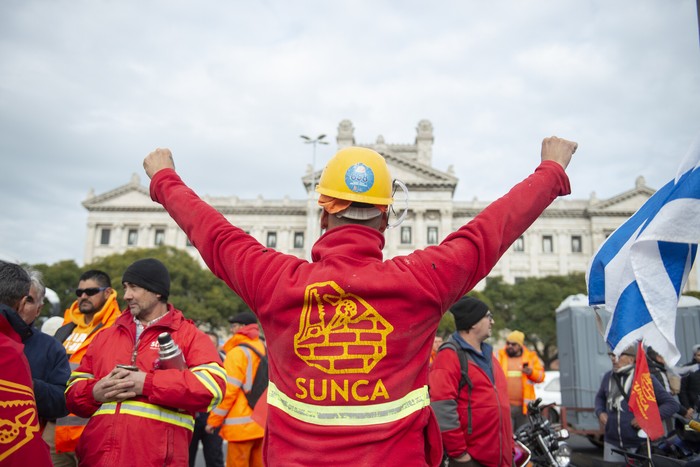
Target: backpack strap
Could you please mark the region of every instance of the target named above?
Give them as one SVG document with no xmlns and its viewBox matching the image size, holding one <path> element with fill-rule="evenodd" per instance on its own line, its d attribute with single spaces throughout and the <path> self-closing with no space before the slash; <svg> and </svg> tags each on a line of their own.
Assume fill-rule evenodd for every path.
<svg viewBox="0 0 700 467">
<path fill-rule="evenodd" d="M 448 348 L 452 350 L 457 354 L 460 364 L 461 378 L 458 387 L 458 394 L 466 384 L 468 393 L 467 408 L 468 423 L 467 426 L 467 434 L 472 434 L 472 420 L 471 399 L 471 395 L 473 384 L 468 374 L 469 361 L 471 358 L 468 353 L 463 349 L 453 340 L 451 339 L 445 342 L 439 347 L 438 352 L 444 349 Z"/>
<path fill-rule="evenodd" d="M 262 354 L 252 346 L 246 343 L 242 343 L 237 345 L 238 346 L 247 348 L 254 352 L 261 360 L 267 356 L 264 354 Z"/>
<path fill-rule="evenodd" d="M 77 327 L 75 323 L 71 322 L 62 326 L 58 329 L 54 335 L 55 339 L 62 344 L 73 331 Z"/>
</svg>

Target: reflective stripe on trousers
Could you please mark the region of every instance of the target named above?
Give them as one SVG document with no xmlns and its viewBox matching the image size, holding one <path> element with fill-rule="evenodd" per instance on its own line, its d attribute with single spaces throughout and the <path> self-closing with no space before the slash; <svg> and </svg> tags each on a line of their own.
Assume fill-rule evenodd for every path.
<svg viewBox="0 0 700 467">
<path fill-rule="evenodd" d="M 412 391 L 400 399 L 383 403 L 359 406 L 339 405 L 312 405 L 291 398 L 280 391 L 272 381 L 268 387 L 268 404 L 276 407 L 295 419 L 316 425 L 331 426 L 373 425 L 397 421 L 408 416 L 413 413 L 429 406 L 430 402 L 427 385 Z"/>
<path fill-rule="evenodd" d="M 116 414 L 118 408 L 118 413 L 155 420 L 181 427 L 193 431 L 194 429 L 194 418 L 188 414 L 166 409 L 157 405 L 134 401 L 126 401 L 119 403 L 111 402 L 103 404 L 92 416 Z"/>
</svg>

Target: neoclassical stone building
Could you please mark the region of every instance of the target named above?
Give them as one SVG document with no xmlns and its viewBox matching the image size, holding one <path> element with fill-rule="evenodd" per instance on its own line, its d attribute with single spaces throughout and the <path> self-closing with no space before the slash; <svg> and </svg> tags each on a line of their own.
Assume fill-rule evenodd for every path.
<svg viewBox="0 0 700 467">
<path fill-rule="evenodd" d="M 655 192 L 639 176 L 633 188 L 609 199 L 557 199 L 509 250 L 492 271 L 491 276 L 502 276 L 509 284 L 523 278 L 584 272 L 592 255 L 607 236 L 638 209 Z M 403 224 L 386 232 L 385 258 L 409 253 L 415 249 L 438 243 L 451 232 L 470 220 L 488 205 L 489 201 L 470 201 L 454 200 L 454 194 L 458 181 L 451 167 L 445 172 L 432 168 L 433 126 L 428 120 L 418 122 L 415 141 L 408 144 L 388 144 L 380 135 L 374 144 L 356 143 L 352 122 L 345 120 L 339 124 L 336 138 L 338 149 L 353 145 L 371 148 L 385 156 L 393 176 L 406 184 L 409 191 L 409 212 Z M 170 245 L 186 250 L 195 257 L 201 259 L 184 234 L 164 210 L 150 199 L 148 189 L 134 173 L 129 183 L 102 194 L 89 194 L 83 205 L 88 211 L 85 263 L 90 263 L 93 259 L 134 248 Z M 235 197 L 203 197 L 238 226 L 269 247 L 304 258 L 309 258 L 312 244 L 320 234 L 318 223 L 319 210 L 312 186 L 320 178 L 320 170 L 313 174 L 310 169 L 301 177 L 309 196 L 305 199 L 268 200 L 261 198 L 246 200 Z M 689 281 L 690 290 L 697 290 L 697 273 L 695 267 Z M 403 205 L 399 200 L 397 210 Z"/>
</svg>

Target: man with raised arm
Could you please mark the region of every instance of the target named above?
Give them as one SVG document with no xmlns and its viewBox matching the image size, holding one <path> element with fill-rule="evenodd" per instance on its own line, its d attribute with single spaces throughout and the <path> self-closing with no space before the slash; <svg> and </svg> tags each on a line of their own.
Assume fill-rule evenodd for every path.
<svg viewBox="0 0 700 467">
<path fill-rule="evenodd" d="M 313 246 L 311 262 L 267 248 L 197 196 L 177 175 L 170 150 L 158 148 L 145 158 L 144 167 L 151 180 L 151 198 L 164 206 L 200 253 L 211 271 L 229 285 L 257 315 L 267 338 L 269 359 L 268 414 L 263 456 L 267 465 L 314 465 L 320 461 L 329 465 L 381 465 L 390 459 L 393 465 L 438 465 L 442 456 L 440 431 L 430 406 L 428 391 L 428 364 L 434 338 L 442 314 L 489 273 L 503 253 L 537 218 L 554 199 L 571 191 L 565 171 L 578 144 L 552 136 L 542 142 L 541 162 L 535 172 L 461 228 L 447 236 L 441 244 L 385 261 L 382 253 L 393 184 L 385 159 L 379 153 L 363 147 L 342 148 L 326 165 L 316 190 L 320 193 L 322 235 Z"/>
</svg>

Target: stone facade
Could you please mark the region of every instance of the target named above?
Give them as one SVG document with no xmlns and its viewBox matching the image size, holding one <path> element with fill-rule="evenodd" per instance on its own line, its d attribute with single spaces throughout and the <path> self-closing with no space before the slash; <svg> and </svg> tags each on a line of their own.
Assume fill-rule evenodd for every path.
<svg viewBox="0 0 700 467">
<path fill-rule="evenodd" d="M 639 177 L 632 189 L 608 199 L 557 199 L 505 254 L 490 274 L 511 283 L 527 277 L 539 277 L 585 271 L 593 254 L 608 235 L 635 212 L 655 192 Z M 451 167 L 445 172 L 432 168 L 433 126 L 428 120 L 418 122 L 414 144 L 387 144 L 380 135 L 374 144 L 358 144 L 373 149 L 384 155 L 393 176 L 406 184 L 409 191 L 408 213 L 402 224 L 386 232 L 385 258 L 408 254 L 415 249 L 439 243 L 442 239 L 478 214 L 490 202 L 454 200 L 454 194 L 458 181 Z M 96 258 L 125 251 L 130 248 L 144 248 L 164 244 L 184 249 L 201 261 L 198 253 L 189 243 L 185 235 L 163 209 L 151 200 L 147 189 L 134 174 L 129 183 L 100 195 L 89 194 L 83 205 L 88 211 L 87 236 L 84 261 L 87 265 Z M 308 172 L 301 178 L 310 196 L 302 200 L 267 200 L 262 198 L 243 200 L 236 197 L 202 197 L 230 220 L 267 246 L 303 258 L 309 258 L 311 246 L 320 233 L 318 225 L 319 212 L 312 186 L 320 177 L 320 172 Z M 353 125 L 348 119 L 339 123 L 336 140 L 338 149 L 356 144 Z M 689 290 L 697 290 L 697 271 L 695 266 L 688 281 Z M 397 198 L 396 209 L 400 213 L 406 203 Z"/>
</svg>

